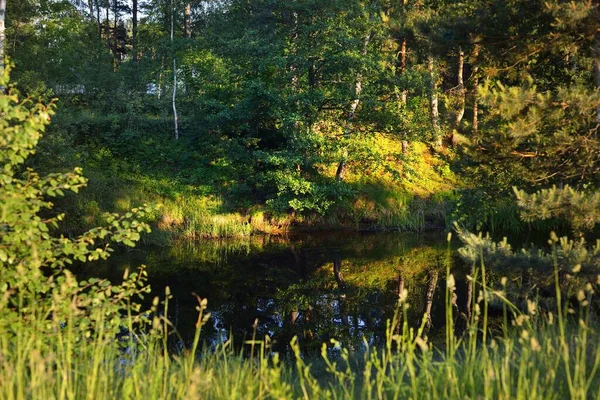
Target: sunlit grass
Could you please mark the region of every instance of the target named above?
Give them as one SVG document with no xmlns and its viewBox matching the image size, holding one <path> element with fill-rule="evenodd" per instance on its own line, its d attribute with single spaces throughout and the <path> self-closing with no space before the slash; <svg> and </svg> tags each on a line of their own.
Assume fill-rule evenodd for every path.
<svg viewBox="0 0 600 400">
<path fill-rule="evenodd" d="M 401 151 L 399 141 L 383 137 L 377 143 L 381 151 L 378 167 L 364 175 L 365 163 L 358 162 L 350 165 L 346 182 L 355 194 L 351 200 L 335 203 L 325 214 L 311 213 L 294 213 L 284 210 L 275 211 L 259 201 L 240 208 L 228 203 L 229 199 L 221 197 L 222 190 L 215 186 L 193 185 L 175 176 L 167 176 L 152 170 L 142 171 L 108 153 L 83 171 L 90 183 L 78 196 L 65 199 L 58 206 L 70 216 L 62 227 L 63 233 L 74 234 L 102 223 L 104 212 L 124 212 L 142 203 L 161 204 L 161 210 L 156 216 L 154 233 L 146 240 L 162 243 L 178 238 L 196 239 L 200 238 L 241 237 L 259 233 L 280 235 L 296 228 L 317 229 L 356 229 L 418 231 L 447 226 L 449 217 L 449 197 L 457 182 L 452 173 L 444 169 L 445 162 L 431 155 L 424 143 L 413 143 L 409 154 L 396 159 L 391 153 Z"/>
</svg>

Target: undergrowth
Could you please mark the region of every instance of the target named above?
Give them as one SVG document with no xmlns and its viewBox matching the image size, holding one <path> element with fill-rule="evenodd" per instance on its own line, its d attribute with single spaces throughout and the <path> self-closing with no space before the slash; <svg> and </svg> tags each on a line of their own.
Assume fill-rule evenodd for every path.
<svg viewBox="0 0 600 400">
<path fill-rule="evenodd" d="M 147 171 L 135 168 L 126 161 L 119 159 L 108 150 L 103 151 L 88 160 L 84 173 L 89 180 L 87 187 L 76 196 L 70 196 L 58 201 L 58 207 L 72 218 L 61 227 L 61 232 L 72 235 L 102 223 L 102 215 L 106 212 L 123 212 L 142 203 L 160 204 L 161 208 L 154 217 L 155 221 L 152 235 L 145 240 L 161 243 L 169 242 L 173 239 L 188 239 L 248 236 L 252 234 L 283 234 L 292 230 L 350 229 L 355 230 L 397 230 L 418 232 L 431 229 L 441 229 L 450 226 L 451 212 L 450 206 L 457 196 L 452 189 L 456 183 L 452 177 L 445 177 L 435 168 L 445 165 L 441 160 L 428 161 L 427 149 L 421 144 L 415 143 L 410 165 L 418 170 L 400 178 L 384 169 L 370 175 L 350 171 L 347 181 L 348 188 L 353 194 L 352 199 L 334 204 L 326 214 L 312 212 L 298 213 L 291 210 L 275 210 L 259 201 L 242 207 L 233 204 L 229 194 L 215 185 L 201 186 L 188 183 L 181 176 L 194 171 L 182 171 L 179 175 L 165 174 L 160 171 Z M 394 163 L 390 168 L 402 169 L 399 161 Z M 206 167 L 206 174 L 210 174 L 210 167 Z"/>
</svg>

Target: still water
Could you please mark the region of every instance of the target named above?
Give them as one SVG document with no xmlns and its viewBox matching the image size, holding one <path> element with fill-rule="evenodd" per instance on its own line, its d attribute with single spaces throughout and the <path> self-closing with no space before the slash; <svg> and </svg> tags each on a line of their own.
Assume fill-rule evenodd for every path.
<svg viewBox="0 0 600 400">
<path fill-rule="evenodd" d="M 197 302 L 192 293 L 207 299 L 211 318 L 202 331 L 202 341 L 210 347 L 233 337 L 234 343 L 241 343 L 255 335 L 257 339 L 268 335 L 273 339 L 275 350 L 285 352 L 292 337 L 297 336 L 304 350 L 318 350 L 323 342 L 335 339 L 350 348 L 360 346 L 364 340 L 371 344 L 381 344 L 385 337 L 387 323 L 396 313 L 399 293 L 404 287 L 408 292 L 409 311 L 406 317 L 410 325 L 419 326 L 425 313 L 429 316 L 429 336 L 434 337 L 443 328 L 446 265 L 450 267 L 457 280 L 457 308 L 466 303 L 466 289 L 463 267 L 448 244 L 444 233 L 424 235 L 401 233 L 378 233 L 364 234 L 343 232 L 282 237 L 257 236 L 241 239 L 212 240 L 182 243 L 171 247 L 145 247 L 115 254 L 109 260 L 86 265 L 79 275 L 107 277 L 116 282 L 120 280 L 126 268 L 133 269 L 145 263 L 154 295 L 164 295 L 165 287 L 169 285 L 173 297 L 170 301 L 168 315 L 185 343 L 191 341 L 197 316 Z"/>
</svg>

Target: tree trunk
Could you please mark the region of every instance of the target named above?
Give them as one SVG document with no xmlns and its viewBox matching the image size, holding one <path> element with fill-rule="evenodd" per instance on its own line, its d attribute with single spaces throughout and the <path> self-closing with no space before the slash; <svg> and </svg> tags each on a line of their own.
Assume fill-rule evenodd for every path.
<svg viewBox="0 0 600 400">
<path fill-rule="evenodd" d="M 397 313 L 398 311 L 397 323 L 395 327 L 395 331 L 396 333 L 400 333 L 402 325 L 402 308 L 401 299 L 404 291 L 405 283 L 404 278 L 402 273 L 399 273 L 398 278 L 397 292 L 398 300 L 398 308 Z"/>
<path fill-rule="evenodd" d="M 299 35 L 298 28 L 298 13 L 294 11 L 292 14 L 292 23 L 293 25 L 291 41 L 291 47 L 292 45 L 291 53 L 294 58 L 297 54 L 297 44 Z M 298 67 L 295 59 L 290 63 L 291 81 L 291 87 L 293 92 L 296 93 L 298 89 L 299 78 L 298 77 Z"/>
<path fill-rule="evenodd" d="M 174 135 L 176 140 L 179 139 L 178 121 L 178 117 L 176 104 L 177 86 L 177 76 L 176 57 L 173 57 L 173 87 L 172 104 L 174 119 Z"/>
<path fill-rule="evenodd" d="M 298 46 L 299 31 L 298 24 L 298 14 L 295 10 L 292 14 L 292 26 L 291 45 L 290 54 L 292 59 L 289 63 L 289 69 L 291 77 L 291 86 L 293 97 L 297 95 L 299 87 L 298 65 L 296 61 Z M 300 103 L 297 97 L 296 97 L 294 103 L 294 109 L 297 115 L 299 115 L 300 107 Z M 295 131 L 298 132 L 300 125 L 300 120 L 298 116 L 295 118 L 294 125 Z"/>
<path fill-rule="evenodd" d="M 409 152 L 409 148 L 410 148 L 408 140 L 402 140 L 401 142 L 402 154 L 407 155 Z"/>
<path fill-rule="evenodd" d="M 464 68 L 464 51 L 459 47 L 458 67 L 457 80 L 457 90 L 459 98 L 459 108 L 456 115 L 455 122 L 455 130 L 459 128 L 465 113 L 465 102 L 466 104 L 465 95 L 465 91 L 463 74 Z"/>
<path fill-rule="evenodd" d="M 94 7 L 93 0 L 88 0 L 89 14 L 90 17 L 93 21 L 95 13 L 94 12 Z"/>
<path fill-rule="evenodd" d="M 596 31 L 593 51 L 594 53 L 594 65 L 595 81 L 598 92 L 600 93 L 600 28 Z M 600 105 L 596 109 L 597 115 L 597 123 L 600 124 Z"/>
<path fill-rule="evenodd" d="M 177 84 L 177 79 L 176 58 L 174 50 L 174 17 L 175 13 L 174 6 L 174 2 L 175 1 L 171 0 L 171 27 L 170 34 L 171 46 L 173 53 L 173 85 L 172 102 L 172 106 L 174 118 L 174 135 L 176 140 L 179 139 L 178 121 L 178 117 L 176 104 Z"/>
<path fill-rule="evenodd" d="M 98 36 L 100 43 L 102 40 L 102 32 L 101 13 L 101 9 L 99 0 L 95 0 L 96 12 L 96 17 L 98 28 Z"/>
<path fill-rule="evenodd" d="M 435 64 L 434 59 L 432 54 L 428 54 L 428 67 L 430 78 L 430 116 L 433 129 L 434 148 L 439 149 L 442 147 L 442 140 L 439 116 L 438 101 L 438 91 L 436 74 L 435 69 Z"/>
<path fill-rule="evenodd" d="M 340 289 L 345 289 L 346 285 L 341 271 L 342 260 L 338 257 L 337 256 L 334 260 L 333 264 L 334 270 L 334 277 Z"/>
<path fill-rule="evenodd" d="M 407 54 L 407 39 L 403 38 L 401 45 L 400 52 L 400 72 L 403 77 L 406 72 Z M 406 106 L 407 102 L 407 92 L 406 88 L 403 88 L 400 95 L 401 105 Z M 402 0 L 402 7 L 405 12 L 406 10 L 406 4 L 407 0 Z"/>
<path fill-rule="evenodd" d="M 137 28 L 138 23 L 137 19 L 138 5 L 138 0 L 133 0 L 132 9 L 132 43 L 133 61 L 136 62 L 138 61 L 137 40 Z"/>
<path fill-rule="evenodd" d="M 191 38 L 192 33 L 191 24 L 191 3 L 188 2 L 185 7 L 184 12 L 184 27 L 185 35 L 187 38 Z"/>
<path fill-rule="evenodd" d="M 113 38 L 113 48 L 114 68 L 115 73 L 118 69 L 119 60 L 118 57 L 118 41 L 117 36 L 118 14 L 118 0 L 112 0 L 114 1 L 113 5 L 114 7 L 113 11 L 114 15 Z"/>
<path fill-rule="evenodd" d="M 405 282 L 402 273 L 399 273 L 398 278 L 397 294 L 399 299 L 400 299 L 404 290 Z"/>
<path fill-rule="evenodd" d="M 474 280 L 470 280 L 472 281 L 468 281 L 466 300 L 466 311 L 467 327 L 469 323 L 470 323 L 472 310 L 472 306 L 473 292 L 475 283 Z M 473 279 L 474 275 L 474 265 L 472 265 L 470 271 L 470 275 Z"/>
<path fill-rule="evenodd" d="M 109 50 L 113 47 L 111 45 L 110 24 L 109 14 L 110 10 L 110 0 L 106 0 L 105 3 L 106 10 L 105 23 L 105 33 L 107 42 L 107 46 Z"/>
<path fill-rule="evenodd" d="M 432 306 L 433 302 L 434 294 L 437 287 L 438 275 L 438 271 L 431 271 L 430 274 L 430 278 L 427 291 L 426 298 L 426 306 L 425 313 L 427 321 L 426 324 L 427 332 L 431 328 L 432 324 L 431 315 Z"/>
<path fill-rule="evenodd" d="M 157 95 L 157 99 L 160 100 L 162 96 L 163 80 L 163 72 L 165 63 L 164 56 L 161 60 L 160 67 L 158 75 L 158 80 Z"/>
<path fill-rule="evenodd" d="M 406 69 L 407 47 L 407 40 L 405 37 L 402 41 L 400 51 L 400 72 L 401 76 L 404 76 Z M 400 102 L 402 106 L 406 106 L 407 102 L 407 92 L 406 88 L 402 88 L 400 95 Z"/>
<path fill-rule="evenodd" d="M 405 37 L 402 41 L 399 54 L 399 69 L 398 69 L 400 76 L 404 76 L 406 70 L 407 48 L 407 40 Z M 400 107 L 406 107 L 407 101 L 407 91 L 405 87 L 400 90 L 399 103 Z M 405 129 L 403 133 L 404 138 L 402 141 L 402 154 L 408 154 L 409 145 Z"/>
<path fill-rule="evenodd" d="M 360 102 L 360 97 L 362 90 L 362 74 L 360 71 L 357 75 L 355 82 L 355 98 L 351 103 L 349 108 L 348 117 L 346 121 L 346 125 L 344 131 L 344 138 L 349 140 L 352 130 L 352 126 L 356 111 Z M 336 181 L 343 181 L 347 167 L 346 162 L 348 155 L 348 150 L 344 148 L 342 157 L 338 165 L 336 173 Z M 371 31 L 365 38 L 361 54 L 364 58 L 367 54 L 368 46 L 373 34 Z"/>
<path fill-rule="evenodd" d="M 473 65 L 472 73 L 473 89 L 473 115 L 472 126 L 474 143 L 476 144 L 478 141 L 478 102 L 479 68 L 478 62 L 479 50 L 479 44 L 475 44 L 473 51 L 471 64 Z"/>
<path fill-rule="evenodd" d="M 6 36 L 5 31 L 6 4 L 6 0 L 0 0 L 0 74 L 4 75 L 4 70 L 5 66 L 4 62 L 5 52 L 5 40 Z M 0 89 L 4 89 L 2 86 Z"/>
</svg>

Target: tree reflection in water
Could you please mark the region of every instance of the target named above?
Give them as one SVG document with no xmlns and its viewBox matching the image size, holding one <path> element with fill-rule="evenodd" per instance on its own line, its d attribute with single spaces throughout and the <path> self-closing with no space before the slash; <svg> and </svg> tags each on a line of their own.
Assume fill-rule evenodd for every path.
<svg viewBox="0 0 600 400">
<path fill-rule="evenodd" d="M 445 274 L 448 247 L 444 235 L 424 235 L 393 233 L 363 234 L 306 235 L 287 238 L 267 237 L 253 237 L 241 240 L 223 240 L 179 244 L 168 250 L 161 248 L 146 248 L 141 251 L 115 255 L 109 262 L 91 264 L 84 270 L 75 271 L 81 275 L 98 275 L 118 280 L 125 268 L 145 263 L 147 267 L 155 296 L 164 293 L 164 286 L 170 286 L 175 303 L 169 315 L 185 343 L 191 340 L 196 316 L 194 292 L 208 299 L 212 322 L 203 327 L 202 340 L 211 347 L 231 337 L 238 344 L 251 337 L 256 329 L 256 337 L 271 336 L 275 351 L 287 352 L 290 339 L 297 335 L 303 349 L 308 352 L 319 350 L 322 343 L 334 338 L 348 348 L 360 348 L 364 339 L 371 344 L 381 344 L 384 339 L 387 319 L 392 320 L 398 309 L 398 300 L 404 289 L 408 292 L 409 309 L 404 316 L 411 327 L 419 326 L 425 312 L 430 333 L 443 328 L 444 320 L 443 288 L 437 286 L 439 274 Z"/>
</svg>

